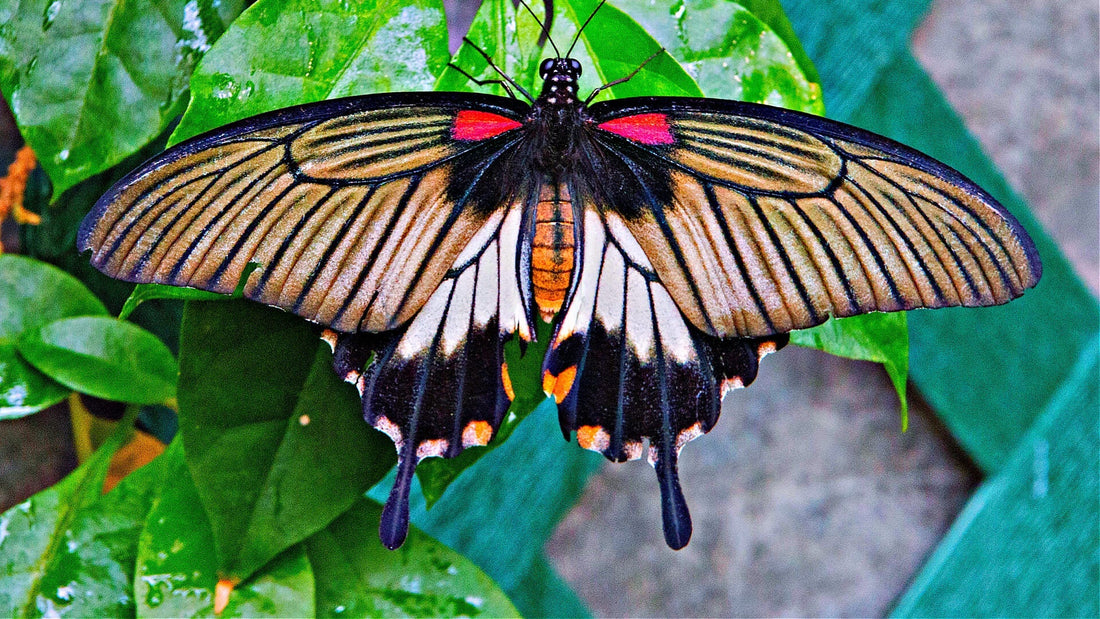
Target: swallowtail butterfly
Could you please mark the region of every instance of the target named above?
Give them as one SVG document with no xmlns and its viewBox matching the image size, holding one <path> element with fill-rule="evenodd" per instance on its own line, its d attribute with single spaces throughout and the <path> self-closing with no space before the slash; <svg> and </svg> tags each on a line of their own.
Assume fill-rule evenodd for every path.
<svg viewBox="0 0 1100 619">
<path fill-rule="evenodd" d="M 102 197 L 80 227 L 79 246 L 99 269 L 115 278 L 232 292 L 250 261 L 263 266 L 248 278 L 244 296 L 327 326 L 337 372 L 360 390 L 366 421 L 393 438 L 399 453 L 397 480 L 383 514 L 381 537 L 390 549 L 402 544 L 408 527 L 408 494 L 415 466 L 426 456 L 450 457 L 491 440 L 513 398 L 503 347 L 509 338 L 532 341 L 538 319 L 554 324 L 543 366 L 543 388 L 557 403 L 562 431 L 615 462 L 646 457 L 658 472 L 666 542 L 683 548 L 692 530 L 677 474 L 677 457 L 683 445 L 714 427 L 724 392 L 753 381 L 760 357 L 785 345 L 790 331 L 865 312 L 1003 304 L 1037 283 L 1042 268 L 1035 248 L 1017 221 L 990 195 L 948 166 L 893 141 L 831 120 L 759 104 L 698 98 L 633 98 L 594 103 L 577 95 L 581 64 L 567 54 L 541 63 L 542 92 L 527 99 L 445 92 L 379 94 L 306 104 L 248 118 L 176 145 L 134 170 Z"/>
</svg>

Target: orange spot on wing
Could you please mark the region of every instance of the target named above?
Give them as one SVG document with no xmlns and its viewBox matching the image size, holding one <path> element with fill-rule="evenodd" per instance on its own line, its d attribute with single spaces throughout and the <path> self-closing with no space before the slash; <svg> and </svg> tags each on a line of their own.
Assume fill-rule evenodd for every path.
<svg viewBox="0 0 1100 619">
<path fill-rule="evenodd" d="M 500 115 L 473 110 L 461 110 L 456 116 L 452 130 L 452 137 L 457 140 L 470 141 L 476 141 L 485 140 L 522 126 L 522 123 Z"/>
<path fill-rule="evenodd" d="M 463 447 L 480 446 L 488 445 L 492 437 L 492 428 L 488 422 L 481 420 L 469 422 L 463 431 L 462 437 L 463 443 Z"/>
<path fill-rule="evenodd" d="M 568 394 L 571 389 L 575 379 L 577 370 L 576 366 L 570 366 L 556 376 L 546 372 L 543 379 L 543 391 L 549 396 L 553 396 L 557 403 L 561 403 Z"/>
<path fill-rule="evenodd" d="M 610 438 L 606 431 L 601 426 L 595 426 L 588 425 L 577 428 L 577 439 L 580 446 L 585 449 L 602 452 L 608 449 Z"/>
<path fill-rule="evenodd" d="M 501 375 L 503 388 L 510 401 L 514 401 L 515 395 L 508 371 L 507 363 L 502 361 L 501 370 Z"/>
</svg>

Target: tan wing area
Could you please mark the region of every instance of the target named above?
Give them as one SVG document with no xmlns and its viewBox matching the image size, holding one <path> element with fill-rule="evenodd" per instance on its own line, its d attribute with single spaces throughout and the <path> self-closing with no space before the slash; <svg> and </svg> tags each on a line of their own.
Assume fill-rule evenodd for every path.
<svg viewBox="0 0 1100 619">
<path fill-rule="evenodd" d="M 423 305 L 487 217 L 449 199 L 450 159 L 473 146 L 449 140 L 454 114 L 432 107 L 404 107 L 359 112 L 307 123 L 297 122 L 246 131 L 230 131 L 170 150 L 129 177 L 103 198 L 81 232 L 81 249 L 93 249 L 92 263 L 105 273 L 124 280 L 187 286 L 223 293 L 232 293 L 250 261 L 261 264 L 245 285 L 245 296 L 346 332 L 387 330 L 407 322 Z"/>
<path fill-rule="evenodd" d="M 671 204 L 659 204 L 621 222 L 643 248 L 661 280 L 689 320 L 704 332 L 723 337 L 758 337 L 817 325 L 832 316 L 847 316 L 873 311 L 1002 304 L 1037 283 L 1041 268 L 1030 240 L 1018 225 L 992 198 L 945 166 L 906 149 L 903 155 L 862 143 L 849 142 L 760 119 L 701 113 L 671 123 L 676 145 L 664 151 L 653 150 L 661 165 L 671 165 Z"/>
</svg>

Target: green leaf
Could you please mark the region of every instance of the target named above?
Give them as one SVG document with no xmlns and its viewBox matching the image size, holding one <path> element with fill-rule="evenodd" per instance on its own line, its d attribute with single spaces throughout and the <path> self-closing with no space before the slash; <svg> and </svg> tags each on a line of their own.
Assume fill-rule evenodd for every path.
<svg viewBox="0 0 1100 619">
<path fill-rule="evenodd" d="M 665 47 L 629 14 L 612 5 L 604 5 L 581 33 L 580 41 L 574 55 L 594 78 L 597 86 L 627 77 L 633 72 L 639 71 L 629 80 L 609 89 L 615 98 L 641 96 L 703 96 L 697 81 L 666 51 L 645 63 L 652 56 Z M 572 40 L 578 27 L 597 9 L 598 0 L 566 0 L 561 3 L 562 15 L 555 21 L 562 25 L 566 38 L 556 34 L 556 40 Z"/>
<path fill-rule="evenodd" d="M 255 262 L 250 262 L 244 268 L 237 285 L 231 294 L 223 294 L 192 288 L 153 283 L 136 285 L 133 291 L 126 300 L 119 314 L 119 319 L 127 319 L 143 302 L 159 299 L 191 301 L 209 301 L 228 300 L 236 298 L 243 298 L 244 287 L 249 277 L 260 265 Z"/>
<path fill-rule="evenodd" d="M 903 431 L 908 427 L 906 386 L 908 374 L 909 351 L 907 317 L 906 312 L 876 313 L 838 319 L 832 318 L 821 325 L 807 330 L 796 331 L 791 334 L 791 342 L 803 346 L 820 349 L 834 355 L 853 359 L 871 361 L 883 364 L 899 397 Z"/>
<path fill-rule="evenodd" d="M 185 102 L 189 76 L 197 60 L 242 7 L 242 0 L 167 0 L 156 3 L 115 0 L 84 0 L 75 3 L 58 0 L 34 0 L 0 5 L 0 89 L 8 101 L 24 138 L 30 144 L 53 182 L 56 196 L 80 181 L 113 166 L 152 140 L 178 115 Z"/>
<path fill-rule="evenodd" d="M 213 533 L 184 458 L 182 442 L 176 439 L 162 457 L 165 462 L 160 482 L 162 489 L 149 510 L 139 537 L 136 561 L 137 566 L 134 590 L 138 617 L 213 617 L 213 598 L 218 579 Z M 230 596 L 228 605 L 219 617 L 308 616 L 314 612 L 312 569 L 302 548 L 296 545 L 275 559 L 251 579 L 236 586 Z"/>
<path fill-rule="evenodd" d="M 0 516 L 0 596 L 0 616 L 124 616 L 133 614 L 132 583 L 137 536 L 159 482 L 159 459 L 128 476 L 110 493 L 102 496 L 103 481 L 112 456 L 131 433 L 137 407 L 131 407 L 114 432 L 92 457 L 58 484 L 33 496 Z"/>
<path fill-rule="evenodd" d="M 177 366 L 171 351 L 156 336 L 130 323 L 109 317 L 87 316 L 60 319 L 24 333 L 17 345 L 18 352 L 36 368 L 68 388 L 105 399 L 142 404 L 168 404 L 175 398 Z"/>
<path fill-rule="evenodd" d="M 645 0 L 619 0 L 616 4 L 635 18 L 679 61 L 709 97 L 764 103 L 817 114 L 824 112 L 820 86 L 816 81 L 816 74 L 805 70 L 812 65 L 798 47 L 803 61 L 797 60 L 790 43 L 795 37 L 784 38 L 771 29 L 761 15 L 752 13 L 749 8 L 762 11 L 771 23 L 789 26 L 779 7 L 771 0 L 750 3 L 721 0 L 680 0 L 670 6 Z M 602 20 L 602 13 L 594 22 Z"/>
<path fill-rule="evenodd" d="M 779 0 L 737 0 L 737 3 L 749 10 L 755 17 L 766 24 L 783 42 L 790 51 L 806 79 L 815 84 L 820 84 L 821 80 L 816 68 L 806 52 Z"/>
<path fill-rule="evenodd" d="M 179 400 L 180 431 L 185 442 L 188 465 L 213 528 L 218 570 L 222 577 L 244 579 L 281 552 L 326 526 L 392 467 L 397 456 L 390 440 L 363 422 L 360 401 L 353 387 L 338 380 L 333 370 L 331 352 L 318 338 L 317 328 L 292 315 L 244 301 L 187 303 L 181 337 Z"/>
<path fill-rule="evenodd" d="M 634 78 L 609 90 L 616 97 L 651 95 L 700 96 L 699 88 L 688 74 L 666 54 L 660 54 L 642 67 L 643 63 L 661 49 L 661 45 L 626 14 L 612 6 L 606 5 L 584 31 L 572 55 L 585 67 L 579 82 L 581 93 L 588 92 L 608 82 L 625 77 L 641 67 Z M 484 3 L 472 23 L 468 38 L 489 55 L 503 72 L 513 78 L 531 94 L 537 96 L 541 87 L 538 69 L 539 62 L 553 53 L 549 47 L 539 48 L 536 44 L 542 28 L 525 10 L 498 0 Z M 556 3 L 552 39 L 563 47 L 572 41 L 578 28 L 596 6 L 596 0 L 569 0 Z M 455 57 L 454 64 L 480 80 L 500 79 L 498 75 L 474 49 L 465 44 Z M 486 91 L 452 68 L 447 68 L 437 84 L 435 90 Z M 505 94 L 498 86 L 494 92 Z"/>
<path fill-rule="evenodd" d="M 17 418 L 37 411 L 61 401 L 70 391 L 43 375 L 18 356 L 14 347 L 23 334 L 51 321 L 69 316 L 107 314 L 103 304 L 72 276 L 52 266 L 26 257 L 6 254 L 0 256 L 0 419 Z"/>
<path fill-rule="evenodd" d="M 322 531 L 309 538 L 306 545 L 317 583 L 317 616 L 396 616 L 429 617 L 468 616 L 501 617 L 518 616 L 518 612 L 505 595 L 488 576 L 465 558 L 414 527 L 403 546 L 395 551 L 386 550 L 375 536 L 363 534 L 378 530 L 382 506 L 365 498 Z"/>
<path fill-rule="evenodd" d="M 448 59 L 446 25 L 441 4 L 428 0 L 370 0 L 361 2 L 297 0 L 261 0 L 243 13 L 204 57 L 192 78 L 192 101 L 171 139 L 174 143 L 198 133 L 244 117 L 287 106 L 337 97 L 375 92 L 429 90 Z"/>
</svg>

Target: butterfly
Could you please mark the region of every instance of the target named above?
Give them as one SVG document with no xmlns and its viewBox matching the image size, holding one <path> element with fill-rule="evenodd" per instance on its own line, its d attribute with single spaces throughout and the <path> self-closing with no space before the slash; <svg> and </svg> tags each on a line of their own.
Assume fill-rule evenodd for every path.
<svg viewBox="0 0 1100 619">
<path fill-rule="evenodd" d="M 245 276 L 244 296 L 325 326 L 337 373 L 359 389 L 366 421 L 393 439 L 399 458 L 396 480 L 383 512 L 380 535 L 387 548 L 399 547 L 407 534 L 410 484 L 418 462 L 430 456 L 454 457 L 469 447 L 489 444 L 514 398 L 503 346 L 508 340 L 535 341 L 538 320 L 553 324 L 542 372 L 544 392 L 557 403 L 562 434 L 616 462 L 646 458 L 657 471 L 666 543 L 681 549 L 691 536 L 691 521 L 676 470 L 682 446 L 715 426 L 725 392 L 753 382 L 761 357 L 786 345 L 790 331 L 865 312 L 1002 304 L 1036 284 L 1042 268 L 1033 243 L 1013 216 L 977 185 L 942 163 L 884 137 L 822 118 L 759 104 L 702 98 L 646 97 L 594 102 L 577 94 L 582 67 L 569 49 L 541 63 L 542 90 L 536 98 L 505 77 L 525 98 L 442 92 L 374 94 L 301 105 L 245 119 L 178 144 L 130 172 L 100 199 L 79 227 L 78 246 L 106 274 L 131 282 L 153 282 L 230 293 Z"/>
</svg>

